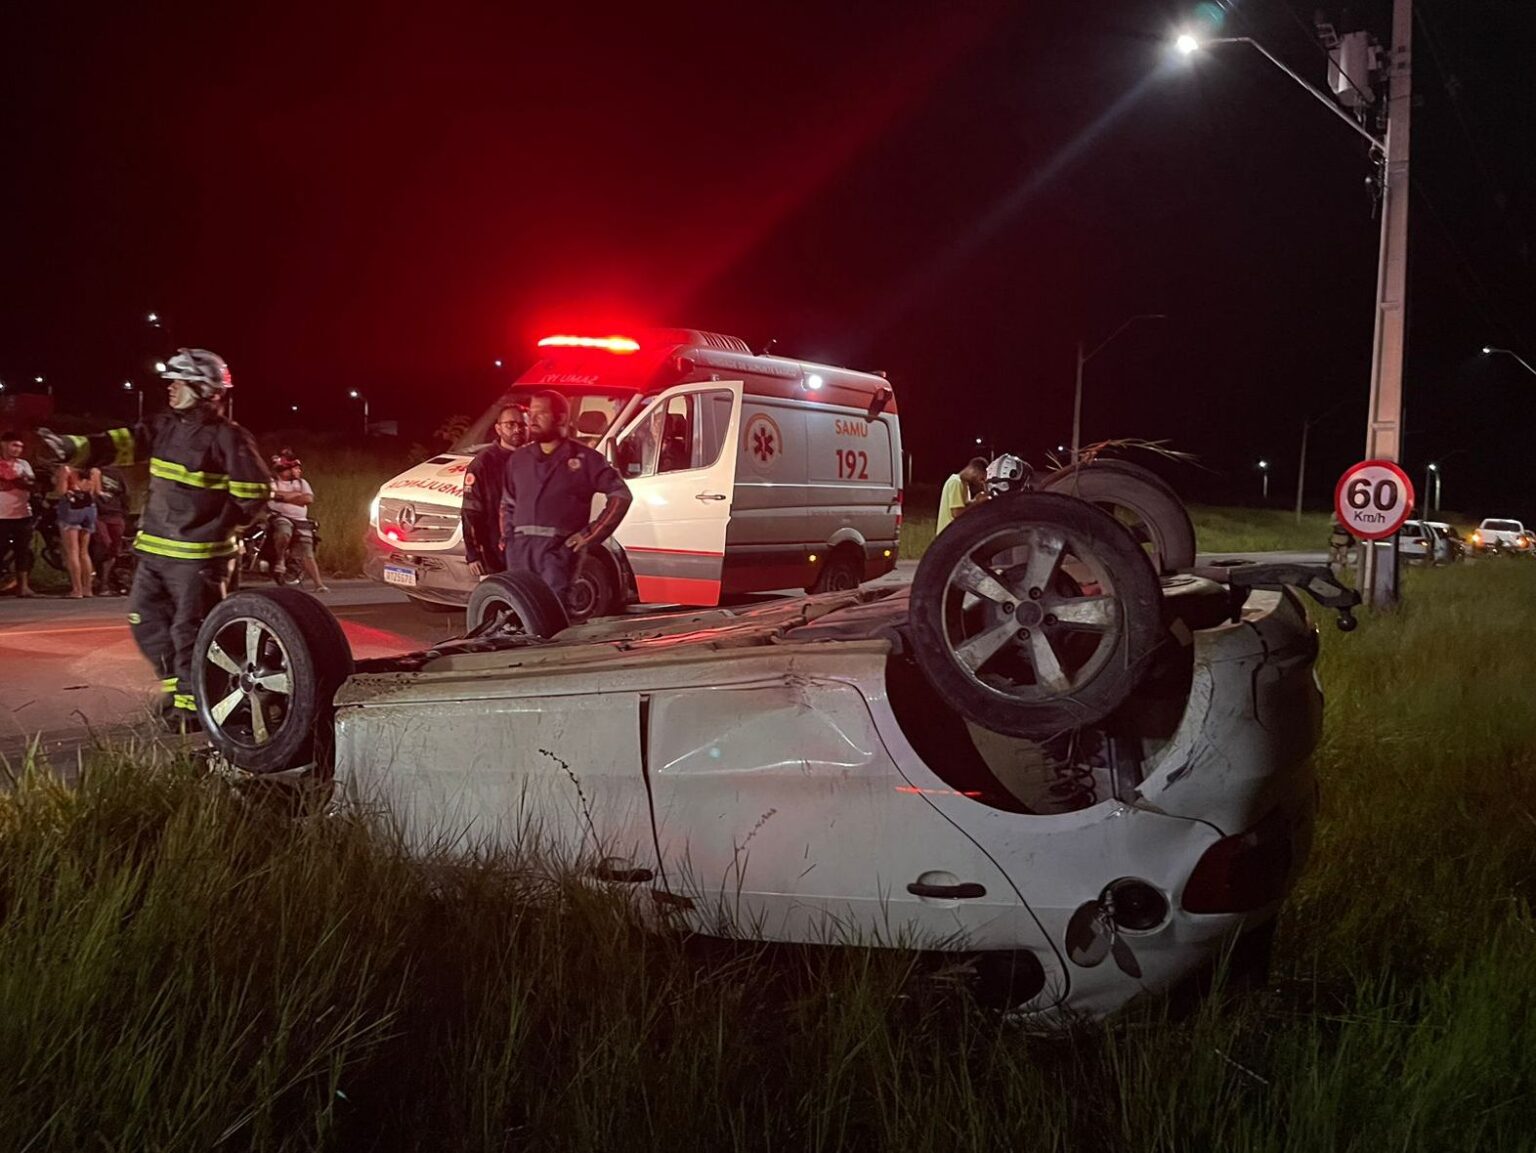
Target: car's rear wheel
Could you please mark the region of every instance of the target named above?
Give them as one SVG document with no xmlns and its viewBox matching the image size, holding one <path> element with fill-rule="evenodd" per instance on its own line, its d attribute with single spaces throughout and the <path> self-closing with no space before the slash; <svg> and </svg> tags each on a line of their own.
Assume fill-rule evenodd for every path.
<svg viewBox="0 0 1536 1153">
<path fill-rule="evenodd" d="M 1061 492 L 1097 505 L 1125 525 L 1160 575 L 1192 567 L 1196 558 L 1196 535 L 1187 511 L 1172 487 L 1150 470 L 1126 461 L 1101 458 L 1054 472 L 1042 480 L 1038 491 Z"/>
<path fill-rule="evenodd" d="M 570 625 L 569 617 L 559 598 L 548 585 L 531 571 L 509 571 L 488 576 L 479 582 L 471 595 L 466 612 L 467 631 L 471 634 L 518 634 L 542 638 L 550 638 Z"/>
<path fill-rule="evenodd" d="M 1127 527 L 1094 505 L 1057 493 L 1021 493 L 974 508 L 935 539 L 920 563 L 912 588 L 909 622 L 915 659 L 936 691 L 957 711 L 980 726 L 1000 733 L 1038 739 L 1098 722 L 1117 708 L 1137 686 L 1162 635 L 1159 581 Z"/>
<path fill-rule="evenodd" d="M 247 590 L 227 597 L 211 611 L 200 629 L 194 650 L 193 687 L 201 724 L 215 748 L 234 766 L 261 775 L 314 764 L 328 769 L 334 694 L 353 669 L 352 655 L 340 625 L 322 604 L 294 588 Z"/>
<path fill-rule="evenodd" d="M 858 588 L 863 578 L 862 556 L 854 546 L 839 546 L 830 553 L 823 563 L 814 582 L 808 591 L 819 593 L 846 591 Z"/>
</svg>

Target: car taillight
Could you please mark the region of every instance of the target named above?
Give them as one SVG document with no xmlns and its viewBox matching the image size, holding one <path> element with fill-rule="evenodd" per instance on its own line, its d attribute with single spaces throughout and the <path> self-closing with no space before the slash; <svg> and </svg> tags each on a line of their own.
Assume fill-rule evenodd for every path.
<svg viewBox="0 0 1536 1153">
<path fill-rule="evenodd" d="M 1290 820 L 1277 808 L 1246 832 L 1222 838 L 1209 847 L 1201 857 L 1184 888 L 1180 903 L 1187 912 L 1204 914 L 1247 912 L 1271 903 L 1283 897 L 1293 864 Z"/>
</svg>

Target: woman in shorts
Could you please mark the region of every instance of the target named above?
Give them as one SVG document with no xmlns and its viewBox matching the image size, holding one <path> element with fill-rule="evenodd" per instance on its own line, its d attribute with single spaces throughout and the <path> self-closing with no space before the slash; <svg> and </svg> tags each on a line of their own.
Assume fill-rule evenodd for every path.
<svg viewBox="0 0 1536 1153">
<path fill-rule="evenodd" d="M 77 599 L 92 596 L 93 567 L 90 559 L 89 546 L 97 527 L 97 513 L 95 497 L 100 487 L 100 472 L 95 468 L 84 474 L 66 464 L 56 469 L 54 490 L 58 499 L 56 517 L 62 550 L 71 582 L 70 598 Z"/>
</svg>

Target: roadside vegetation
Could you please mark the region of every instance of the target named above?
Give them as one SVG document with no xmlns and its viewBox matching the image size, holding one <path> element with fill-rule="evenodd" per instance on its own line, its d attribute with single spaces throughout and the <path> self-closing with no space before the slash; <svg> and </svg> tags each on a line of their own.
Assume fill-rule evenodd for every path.
<svg viewBox="0 0 1536 1153">
<path fill-rule="evenodd" d="M 1318 763 L 1323 801 L 1312 863 L 1279 926 L 1274 970 L 1265 989 L 1210 1001 L 1180 1019 L 1156 1003 L 1116 1024 L 1033 1038 L 972 1000 L 966 983 L 889 951 L 793 952 L 639 934 L 617 907 L 573 884 L 531 881 L 508 860 L 448 873 L 402 859 L 386 832 L 354 816 L 290 820 L 151 745 L 97 753 L 72 789 L 39 771 L 20 776 L 0 801 L 0 1145 L 14 1150 L 771 1149 L 1415 1150 L 1529 1148 L 1536 1055 L 1536 715 L 1528 703 L 1536 672 L 1536 566 L 1513 560 L 1407 573 L 1407 608 L 1345 637 L 1324 620 L 1321 677 L 1330 700 Z"/>
</svg>

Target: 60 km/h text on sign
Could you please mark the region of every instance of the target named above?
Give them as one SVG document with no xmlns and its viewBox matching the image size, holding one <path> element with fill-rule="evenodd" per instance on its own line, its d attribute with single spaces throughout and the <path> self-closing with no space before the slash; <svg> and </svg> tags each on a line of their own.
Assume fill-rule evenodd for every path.
<svg viewBox="0 0 1536 1153">
<path fill-rule="evenodd" d="M 1401 468 L 1389 461 L 1374 460 L 1362 462 L 1345 471 L 1338 482 L 1335 492 L 1335 514 L 1338 521 L 1349 532 L 1361 540 L 1380 540 L 1394 535 L 1413 512 L 1415 493 L 1411 480 Z"/>
</svg>

